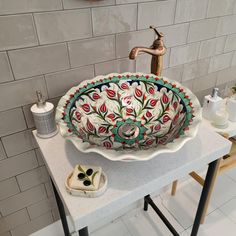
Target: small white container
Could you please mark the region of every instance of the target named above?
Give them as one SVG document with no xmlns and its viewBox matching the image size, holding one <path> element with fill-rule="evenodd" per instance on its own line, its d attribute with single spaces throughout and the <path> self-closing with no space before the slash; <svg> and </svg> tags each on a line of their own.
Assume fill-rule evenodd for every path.
<svg viewBox="0 0 236 236">
<path fill-rule="evenodd" d="M 38 102 L 31 107 L 31 111 L 33 115 L 34 120 L 37 131 L 37 136 L 41 138 L 49 138 L 57 134 L 58 130 L 55 122 L 54 111 L 54 106 L 52 103 L 46 102 L 43 99 L 42 95 L 40 91 L 36 91 L 37 96 L 38 98 Z"/>
<path fill-rule="evenodd" d="M 222 110 L 219 111 L 215 113 L 212 120 L 214 121 L 212 123 L 215 127 L 220 128 L 226 128 L 228 125 L 228 116 L 229 118 L 228 112 L 222 109 Z"/>
<path fill-rule="evenodd" d="M 229 114 L 229 120 L 233 122 L 236 122 L 236 99 L 235 97 L 231 97 L 233 98 L 229 98 L 227 101 L 227 105 L 226 103 L 227 110 Z"/>
<path fill-rule="evenodd" d="M 218 88 L 214 88 L 211 95 L 209 95 L 205 96 L 203 107 L 203 117 L 209 120 L 211 120 L 213 119 L 215 114 L 220 108 L 222 104 L 222 98 L 218 96 L 219 89 Z"/>
</svg>

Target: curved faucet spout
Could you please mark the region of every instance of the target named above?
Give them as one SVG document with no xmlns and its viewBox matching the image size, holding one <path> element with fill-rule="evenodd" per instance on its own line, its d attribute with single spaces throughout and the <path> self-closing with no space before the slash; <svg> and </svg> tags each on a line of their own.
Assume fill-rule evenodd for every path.
<svg viewBox="0 0 236 236">
<path fill-rule="evenodd" d="M 136 58 L 140 52 L 144 52 L 149 54 L 153 56 L 163 56 L 165 54 L 166 50 L 166 48 L 164 47 L 153 48 L 153 47 L 148 48 L 146 47 L 135 47 L 130 51 L 129 58 L 133 60 L 136 59 Z"/>
</svg>

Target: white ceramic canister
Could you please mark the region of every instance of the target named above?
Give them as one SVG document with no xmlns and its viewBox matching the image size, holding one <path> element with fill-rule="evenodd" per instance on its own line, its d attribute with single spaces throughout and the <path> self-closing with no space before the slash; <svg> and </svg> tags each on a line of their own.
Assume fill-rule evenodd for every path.
<svg viewBox="0 0 236 236">
<path fill-rule="evenodd" d="M 33 115 L 34 120 L 37 131 L 37 136 L 41 138 L 49 138 L 55 135 L 58 131 L 55 120 L 54 113 L 54 106 L 53 104 L 49 102 L 45 102 L 40 91 L 36 91 L 37 96 L 38 100 L 37 104 L 35 104 L 31 107 L 31 111 Z"/>
<path fill-rule="evenodd" d="M 229 98 L 227 101 L 227 105 L 226 105 L 228 113 L 229 113 L 229 120 L 233 122 L 236 122 L 236 98 L 232 97 L 233 98 Z"/>
<path fill-rule="evenodd" d="M 214 88 L 211 95 L 209 95 L 205 96 L 203 106 L 203 117 L 209 120 L 211 120 L 213 119 L 215 114 L 220 108 L 222 104 L 222 98 L 218 96 L 219 90 L 218 88 Z"/>
</svg>

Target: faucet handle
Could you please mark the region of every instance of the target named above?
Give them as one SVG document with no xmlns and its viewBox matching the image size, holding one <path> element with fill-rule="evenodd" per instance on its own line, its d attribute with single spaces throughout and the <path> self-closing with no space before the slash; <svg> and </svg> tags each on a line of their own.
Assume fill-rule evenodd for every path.
<svg viewBox="0 0 236 236">
<path fill-rule="evenodd" d="M 158 32 L 155 26 L 150 26 L 149 28 L 154 30 L 156 33 L 158 37 L 158 39 L 164 37 L 164 34 L 162 32 Z"/>
</svg>

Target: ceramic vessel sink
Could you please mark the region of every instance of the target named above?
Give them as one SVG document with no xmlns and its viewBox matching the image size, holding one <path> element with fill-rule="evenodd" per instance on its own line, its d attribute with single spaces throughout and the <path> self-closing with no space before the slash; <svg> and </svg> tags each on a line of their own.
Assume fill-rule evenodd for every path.
<svg viewBox="0 0 236 236">
<path fill-rule="evenodd" d="M 91 80 L 85 81 L 79 85 L 70 89 L 60 100 L 56 112 L 56 120 L 59 126 L 62 136 L 71 140 L 80 151 L 85 152 L 96 152 L 112 160 L 146 160 L 150 159 L 158 154 L 166 152 L 173 152 L 182 147 L 185 142 L 195 136 L 201 119 L 201 112 L 200 105 L 197 98 L 191 91 L 175 81 L 162 77 L 158 77 L 152 74 L 134 73 L 126 73 L 122 74 L 111 74 L 104 76 L 99 76 Z"/>
</svg>

